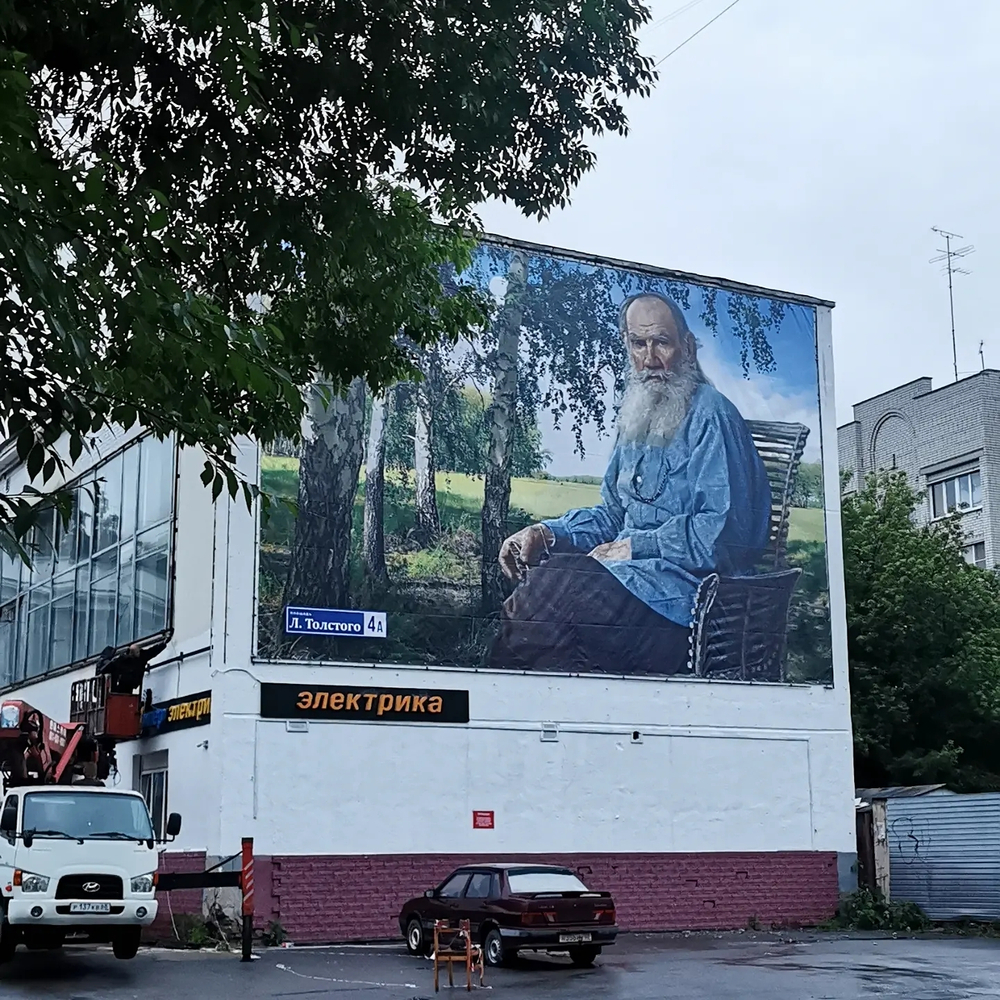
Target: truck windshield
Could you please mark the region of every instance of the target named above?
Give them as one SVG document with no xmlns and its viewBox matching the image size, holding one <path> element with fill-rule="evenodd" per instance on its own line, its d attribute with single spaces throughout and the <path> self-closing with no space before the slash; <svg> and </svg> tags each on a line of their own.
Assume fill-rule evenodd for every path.
<svg viewBox="0 0 1000 1000">
<path fill-rule="evenodd" d="M 22 831 L 34 831 L 37 837 L 62 837 L 74 839 L 115 839 L 148 840 L 154 837 L 145 801 L 136 796 L 122 794 L 80 791 L 82 792 L 30 792 L 25 795 L 23 811 Z"/>
</svg>

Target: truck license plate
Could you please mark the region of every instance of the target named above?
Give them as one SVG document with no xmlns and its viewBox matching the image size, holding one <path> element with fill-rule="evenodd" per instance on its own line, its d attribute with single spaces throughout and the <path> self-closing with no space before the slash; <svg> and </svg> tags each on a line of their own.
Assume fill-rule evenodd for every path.
<svg viewBox="0 0 1000 1000">
<path fill-rule="evenodd" d="M 69 909 L 69 913 L 80 914 L 103 914 L 110 913 L 111 908 L 110 903 L 104 902 L 75 902 L 70 904 Z"/>
<path fill-rule="evenodd" d="M 559 934 L 559 943 L 564 944 L 583 943 L 592 941 L 592 935 L 589 933 L 578 933 L 574 934 Z"/>
</svg>

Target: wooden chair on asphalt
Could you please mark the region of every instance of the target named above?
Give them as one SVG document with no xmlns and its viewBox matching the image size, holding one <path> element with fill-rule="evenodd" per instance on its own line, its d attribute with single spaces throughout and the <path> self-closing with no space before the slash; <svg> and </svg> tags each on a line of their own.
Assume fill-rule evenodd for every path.
<svg viewBox="0 0 1000 1000">
<path fill-rule="evenodd" d="M 458 963 L 466 967 L 467 991 L 472 991 L 472 974 L 475 969 L 479 977 L 479 987 L 484 983 L 484 960 L 483 951 L 480 945 L 472 941 L 469 920 L 461 920 L 457 929 L 446 920 L 439 920 L 435 922 L 433 939 L 434 985 L 435 992 L 439 992 L 439 970 L 441 965 L 448 965 L 449 987 L 454 987 L 453 966 Z"/>
</svg>

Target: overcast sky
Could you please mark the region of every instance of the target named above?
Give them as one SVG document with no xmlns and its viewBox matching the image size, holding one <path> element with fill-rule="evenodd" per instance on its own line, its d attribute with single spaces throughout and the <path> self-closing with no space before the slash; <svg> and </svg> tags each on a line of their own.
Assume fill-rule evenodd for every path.
<svg viewBox="0 0 1000 1000">
<path fill-rule="evenodd" d="M 488 232 L 832 299 L 838 424 L 851 419 L 851 403 L 925 374 L 939 385 L 953 378 L 946 278 L 928 261 L 940 243 L 930 226 L 953 230 L 977 247 L 966 263 L 972 274 L 955 278 L 959 373 L 979 370 L 979 342 L 984 339 L 986 366 L 1000 368 L 1000 333 L 989 302 L 1000 259 L 1000 56 L 1000 0 L 743 0 L 663 64 L 653 97 L 629 104 L 630 136 L 595 139 L 598 165 L 580 184 L 571 206 L 539 224 L 502 205 L 487 206 L 480 215 Z M 725 7 L 731 0 L 700 0 L 688 12 L 642 32 L 644 52 L 660 58 Z M 651 5 L 653 22 L 685 5 L 683 0 L 659 0 Z"/>
</svg>

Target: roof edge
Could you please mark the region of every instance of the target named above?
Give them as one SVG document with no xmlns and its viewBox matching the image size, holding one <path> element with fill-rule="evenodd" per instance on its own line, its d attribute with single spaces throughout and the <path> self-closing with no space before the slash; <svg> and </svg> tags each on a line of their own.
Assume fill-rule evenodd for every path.
<svg viewBox="0 0 1000 1000">
<path fill-rule="evenodd" d="M 834 301 L 717 277 L 709 276 L 572 250 L 488 233 L 478 236 L 479 241 L 523 251 L 541 253 L 595 266 L 603 265 L 684 282 L 740 292 L 802 305 L 830 308 L 836 307 Z"/>
</svg>

